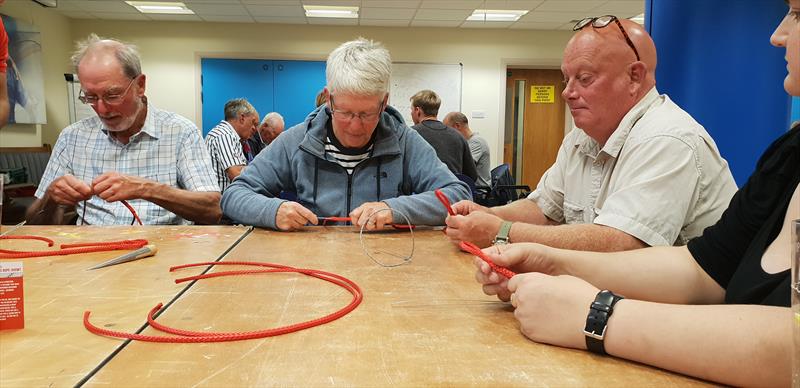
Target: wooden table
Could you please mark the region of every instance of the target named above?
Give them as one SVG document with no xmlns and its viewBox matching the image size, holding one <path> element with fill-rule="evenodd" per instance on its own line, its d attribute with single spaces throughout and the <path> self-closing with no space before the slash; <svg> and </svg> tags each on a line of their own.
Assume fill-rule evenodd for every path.
<svg viewBox="0 0 800 388">
<path fill-rule="evenodd" d="M 331 271 L 349 278 L 361 286 L 364 293 L 363 303 L 349 315 L 326 325 L 278 337 L 225 343 L 189 344 L 131 343 L 88 380 L 87 386 L 116 386 L 134 383 L 141 386 L 361 386 L 570 386 L 581 385 L 604 386 L 692 386 L 706 383 L 650 367 L 610 357 L 595 356 L 587 352 L 534 343 L 521 334 L 509 305 L 483 294 L 474 279 L 472 257 L 457 250 L 438 230 L 414 232 L 416 248 L 411 264 L 390 268 L 381 267 L 364 254 L 360 244 L 358 232 L 348 227 L 318 227 L 297 234 L 255 230 L 222 259 L 260 261 Z M 277 327 L 322 316 L 347 304 L 352 297 L 344 290 L 320 280 L 296 274 L 269 274 L 200 280 L 157 319 L 164 324 L 190 330 L 245 331 Z M 376 244 L 396 252 L 410 249 L 410 236 L 402 231 L 366 236 L 369 247 Z M 108 322 L 107 313 L 97 316 L 96 323 Z M 165 335 L 149 327 L 144 334 Z M 148 307 L 142 306 L 134 316 L 141 316 Z"/>
<path fill-rule="evenodd" d="M 85 269 L 127 251 L 115 251 L 76 255 L 2 260 L 7 261 L 20 261 L 24 262 L 25 330 L 0 331 L 0 387 L 25 386 L 72 386 L 79 382 L 102 363 L 126 341 L 101 337 L 90 333 L 83 327 L 82 320 L 84 310 L 91 310 L 95 321 L 103 322 L 101 326 L 115 330 L 137 331 L 146 323 L 146 312 L 160 302 L 168 303 L 188 285 L 174 283 L 168 267 L 177 264 L 217 259 L 240 239 L 249 229 L 241 227 L 199 226 L 94 227 L 88 226 L 49 226 L 33 227 L 25 226 L 12 233 L 18 235 L 36 235 L 53 239 L 57 244 L 75 242 L 93 242 L 143 238 L 156 245 L 159 250 L 156 256 L 133 262 L 91 271 Z M 3 248 L 19 250 L 48 250 L 44 242 L 25 240 L 0 240 Z"/>
</svg>

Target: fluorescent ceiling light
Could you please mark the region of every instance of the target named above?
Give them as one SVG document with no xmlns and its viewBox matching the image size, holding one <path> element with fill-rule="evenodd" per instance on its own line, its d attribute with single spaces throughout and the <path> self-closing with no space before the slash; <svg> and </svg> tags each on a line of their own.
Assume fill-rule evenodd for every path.
<svg viewBox="0 0 800 388">
<path fill-rule="evenodd" d="M 304 5 L 305 13 L 306 17 L 335 18 L 358 18 L 359 7 L 335 6 Z"/>
<path fill-rule="evenodd" d="M 136 8 L 139 12 L 144 13 L 169 14 L 195 14 L 192 10 L 187 8 L 186 4 L 179 2 L 164 2 L 142 1 L 124 1 L 128 4 Z"/>
<path fill-rule="evenodd" d="M 644 13 L 635 16 L 628 19 L 630 20 L 637 23 L 641 25 L 644 25 Z"/>
<path fill-rule="evenodd" d="M 492 10 L 476 9 L 467 19 L 467 21 L 517 21 L 522 16 L 529 12 L 526 10 Z"/>
</svg>

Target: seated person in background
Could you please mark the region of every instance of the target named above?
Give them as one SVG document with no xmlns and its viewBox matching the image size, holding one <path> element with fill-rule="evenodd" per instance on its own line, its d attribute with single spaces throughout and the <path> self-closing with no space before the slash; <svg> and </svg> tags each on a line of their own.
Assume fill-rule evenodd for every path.
<svg viewBox="0 0 800 388">
<path fill-rule="evenodd" d="M 254 158 L 258 154 L 276 138 L 279 134 L 283 132 L 285 126 L 283 117 L 278 112 L 271 112 L 264 116 L 264 117 L 256 132 L 248 141 Z"/>
<path fill-rule="evenodd" d="M 78 223 L 95 225 L 130 224 L 133 216 L 120 200 L 128 201 L 137 212 L 144 224 L 183 224 L 188 222 L 216 223 L 221 217 L 219 188 L 214 179 L 209 156 L 198 129 L 191 121 L 176 114 L 158 109 L 148 104 L 145 95 L 145 75 L 141 73 L 140 57 L 135 47 L 112 39 L 102 39 L 93 34 L 80 44 L 72 58 L 81 82 L 80 101 L 92 106 L 97 116 L 86 118 L 67 127 L 60 134 L 36 193 L 37 199 L 28 210 L 27 219 L 29 223 L 64 224 L 64 210 L 77 206 Z"/>
<path fill-rule="evenodd" d="M 441 104 L 441 100 L 436 93 L 430 90 L 422 90 L 410 98 L 411 104 L 411 116 L 415 125 L 411 127 L 419 133 L 427 142 L 433 146 L 439 159 L 454 173 L 466 175 L 475 182 L 478 177 L 474 161 L 470 152 L 469 146 L 464 138 L 453 128 L 447 126 L 437 119 L 438 111 Z"/>
<path fill-rule="evenodd" d="M 635 22 L 608 17 L 598 19 L 575 34 L 565 48 L 561 69 L 566 83 L 562 95 L 570 109 L 576 127 L 564 138 L 555 163 L 542 176 L 535 191 L 525 198 L 503 206 L 487 208 L 468 201 L 453 205 L 456 215 L 447 219 L 447 235 L 456 241 L 469 241 L 487 247 L 492 241 L 537 242 L 555 247 L 599 251 L 619 251 L 659 245 L 682 245 L 718 220 L 736 189 L 731 172 L 712 139 L 703 127 L 665 95 L 659 95 L 655 86 L 656 48 L 648 33 Z"/>
<path fill-rule="evenodd" d="M 534 341 L 604 353 L 732 386 L 791 386 L 793 350 L 792 327 L 798 323 L 790 308 L 791 226 L 791 221 L 800 217 L 800 126 L 796 125 L 773 143 L 762 156 L 748 182 L 735 195 L 719 221 L 685 246 L 649 248 L 613 254 L 570 251 L 534 244 L 514 244 L 484 249 L 496 264 L 506 266 L 519 273 L 509 281 L 503 280 L 483 262 L 476 258 L 477 278 L 486 293 L 511 302 L 522 333 Z M 800 0 L 790 0 L 790 10 L 771 37 L 773 45 L 786 48 L 789 74 L 783 83 L 790 95 L 800 96 Z M 603 340 L 587 336 L 584 331 L 599 334 L 605 330 Z M 606 318 L 598 312 L 610 305 Z"/>
<path fill-rule="evenodd" d="M 403 124 L 402 116 L 393 108 L 387 105 L 391 63 L 389 52 L 380 44 L 360 38 L 340 45 L 327 58 L 325 93 L 328 103 L 317 108 L 304 121 L 281 134 L 224 192 L 222 202 L 224 214 L 236 222 L 282 230 L 298 230 L 308 223 L 318 224 L 318 216 L 350 216 L 354 224 L 368 230 L 381 229 L 387 223 L 406 223 L 402 216 L 381 209 L 397 210 L 408 216 L 412 224 L 442 225 L 447 213 L 432 191 L 439 188 L 452 201 L 471 198 L 467 186 L 456 178 L 437 158 L 432 148 L 416 133 Z M 297 202 L 286 201 L 277 197 L 283 191 L 297 193 Z"/>
<path fill-rule="evenodd" d="M 251 104 L 244 98 L 237 98 L 227 101 L 224 108 L 224 119 L 207 134 L 205 141 L 210 155 L 213 168 L 219 185 L 220 191 L 224 191 L 233 179 L 240 175 L 245 167 L 253 158 L 252 150 L 247 142 L 257 131 L 259 120 L 259 114 Z"/>
<path fill-rule="evenodd" d="M 472 157 L 475 163 L 478 177 L 476 181 L 476 186 L 486 187 L 490 187 L 491 183 L 490 151 L 488 143 L 478 132 L 474 132 L 470 129 L 467 116 L 460 112 L 450 112 L 444 117 L 443 124 L 447 126 L 455 129 L 467 140 Z"/>
</svg>

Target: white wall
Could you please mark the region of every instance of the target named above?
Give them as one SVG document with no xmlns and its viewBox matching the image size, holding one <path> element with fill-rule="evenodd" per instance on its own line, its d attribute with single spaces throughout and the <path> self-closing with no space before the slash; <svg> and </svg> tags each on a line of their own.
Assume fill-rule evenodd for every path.
<svg viewBox="0 0 800 388">
<path fill-rule="evenodd" d="M 0 129 L 0 146 L 7 147 L 38 147 L 43 143 L 54 144 L 59 132 L 68 122 L 68 114 L 66 102 L 66 91 L 63 73 L 70 72 L 69 58 L 72 42 L 70 28 L 70 19 L 53 12 L 31 2 L 11 2 L 0 7 L 0 13 L 10 16 L 37 26 L 41 32 L 43 61 L 42 65 L 45 89 L 45 97 L 47 124 L 42 125 L 24 124 L 12 124 Z"/>
<path fill-rule="evenodd" d="M 162 108 L 174 111 L 199 123 L 202 115 L 199 100 L 199 57 L 204 56 L 239 58 L 299 59 L 324 60 L 330 51 L 344 41 L 360 36 L 383 42 L 390 51 L 394 61 L 453 63 L 463 63 L 463 98 L 462 109 L 469 117 L 472 110 L 486 111 L 486 118 L 470 120 L 471 127 L 484 135 L 492 148 L 492 165 L 499 164 L 502 158 L 502 140 L 504 109 L 506 64 L 545 65 L 558 68 L 564 47 L 572 31 L 502 30 L 434 28 L 399 28 L 213 23 L 170 22 L 100 21 L 72 19 L 71 24 L 72 40 L 82 39 L 92 32 L 102 36 L 110 36 L 134 43 L 139 46 L 143 59 L 143 70 L 147 77 L 147 94 L 151 102 Z"/>
</svg>

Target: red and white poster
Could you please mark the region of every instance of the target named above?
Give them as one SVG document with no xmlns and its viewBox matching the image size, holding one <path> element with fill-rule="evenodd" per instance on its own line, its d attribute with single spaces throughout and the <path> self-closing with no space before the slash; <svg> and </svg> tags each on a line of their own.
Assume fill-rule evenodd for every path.
<svg viewBox="0 0 800 388">
<path fill-rule="evenodd" d="M 0 330 L 9 329 L 20 329 L 24 328 L 23 276 L 23 269 L 22 262 L 0 262 Z"/>
</svg>

